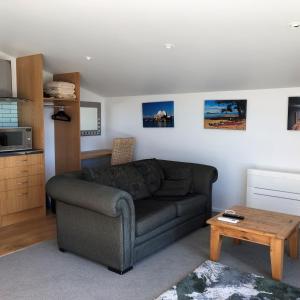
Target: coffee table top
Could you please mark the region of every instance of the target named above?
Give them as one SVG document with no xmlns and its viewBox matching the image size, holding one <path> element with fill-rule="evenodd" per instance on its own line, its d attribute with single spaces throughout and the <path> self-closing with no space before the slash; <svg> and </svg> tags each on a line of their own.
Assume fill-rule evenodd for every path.
<svg viewBox="0 0 300 300">
<path fill-rule="evenodd" d="M 298 227 L 300 223 L 300 216 L 291 215 L 263 210 L 246 207 L 237 205 L 230 208 L 230 210 L 234 210 L 238 214 L 243 215 L 245 219 L 236 224 L 229 223 L 220 221 L 216 219 L 224 213 L 222 212 L 208 220 L 207 223 L 214 226 L 223 227 L 229 228 L 246 232 L 250 232 L 267 236 L 275 237 L 281 239 L 286 239 L 297 225 Z"/>
</svg>

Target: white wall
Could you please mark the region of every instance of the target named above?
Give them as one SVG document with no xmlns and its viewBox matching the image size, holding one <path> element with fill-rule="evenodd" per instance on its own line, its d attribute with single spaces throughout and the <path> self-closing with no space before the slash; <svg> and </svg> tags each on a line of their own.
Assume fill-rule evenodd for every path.
<svg viewBox="0 0 300 300">
<path fill-rule="evenodd" d="M 300 96 L 300 88 L 287 88 L 285 89 L 277 89 L 234 91 L 167 95 L 158 95 L 131 97 L 107 98 L 107 107 L 108 131 L 110 141 L 113 137 L 134 136 L 137 140 L 136 155 L 137 159 L 154 157 L 166 159 L 208 164 L 217 167 L 219 174 L 219 178 L 213 189 L 213 208 L 222 209 L 238 203 L 244 203 L 246 192 L 246 168 L 262 168 L 300 172 L 300 132 L 287 131 L 287 120 L 288 96 Z M 247 131 L 240 131 L 208 129 L 203 128 L 204 99 L 247 99 Z M 162 101 L 160 100 L 174 100 L 175 110 L 175 128 L 142 128 L 142 102 Z"/>
<path fill-rule="evenodd" d="M 10 60 L 11 62 L 12 80 L 12 92 L 14 97 L 18 96 L 17 95 L 17 91 L 16 74 L 16 58 L 8 55 L 2 52 L 0 52 L 0 59 Z"/>
</svg>

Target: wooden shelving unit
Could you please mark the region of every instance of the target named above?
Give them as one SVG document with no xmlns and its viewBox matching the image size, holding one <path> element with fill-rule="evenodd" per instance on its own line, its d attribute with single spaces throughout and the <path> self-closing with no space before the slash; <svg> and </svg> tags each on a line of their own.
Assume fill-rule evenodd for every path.
<svg viewBox="0 0 300 300">
<path fill-rule="evenodd" d="M 104 157 L 111 156 L 112 152 L 112 149 L 99 149 L 101 150 L 97 150 L 85 151 L 81 152 L 81 160 L 93 159 L 98 158 Z"/>
<path fill-rule="evenodd" d="M 71 122 L 67 122 L 55 121 L 55 163 L 56 175 L 60 174 L 73 171 L 80 170 L 81 166 L 80 153 L 80 72 L 71 73 L 57 74 L 53 75 L 53 81 L 62 81 L 69 82 L 75 84 L 75 91 L 76 99 L 72 99 L 72 101 L 65 99 L 53 99 L 52 102 L 58 105 L 64 106 L 64 110 L 71 118 Z M 58 111 L 58 108 L 54 107 L 54 111 Z"/>
<path fill-rule="evenodd" d="M 72 72 L 74 73 L 53 74 L 53 81 L 60 81 L 69 82 L 75 84 L 75 92 L 76 98 L 66 99 L 68 98 L 43 97 L 44 105 L 53 105 L 54 113 L 57 112 L 60 107 L 63 107 L 65 112 L 71 117 L 71 122 L 67 122 L 55 121 L 55 170 L 57 175 L 68 172 L 79 170 L 81 165 L 80 154 L 80 72 Z"/>
<path fill-rule="evenodd" d="M 64 110 L 71 118 L 70 122 L 55 121 L 55 162 L 56 174 L 60 174 L 66 172 L 80 170 L 80 73 L 76 72 L 72 73 L 59 74 L 53 75 L 53 80 L 74 83 L 76 99 L 66 99 L 44 98 L 43 89 L 43 58 L 42 54 L 38 54 L 17 58 L 16 63 L 18 99 L 27 99 L 24 101 L 18 101 L 19 126 L 26 127 L 32 127 L 33 148 L 41 150 L 34 154 L 27 155 L 11 156 L 7 158 L 0 158 L 0 198 L 1 202 L 0 209 L 0 227 L 19 222 L 40 217 L 45 215 L 45 169 L 44 152 L 45 148 L 44 125 L 44 103 L 53 103 L 53 110 L 54 114 L 60 107 L 58 106 L 64 106 Z"/>
<path fill-rule="evenodd" d="M 52 103 L 61 102 L 65 103 L 70 102 L 75 102 L 78 100 L 76 99 L 75 99 L 71 98 L 73 99 L 60 98 L 48 97 L 44 97 L 44 102 L 47 103 Z"/>
<path fill-rule="evenodd" d="M 22 99 L 17 97 L 13 97 L 5 98 L 2 97 L 0 98 L 2 103 L 3 101 L 8 102 L 15 102 L 26 101 L 30 101 L 30 99 Z"/>
<path fill-rule="evenodd" d="M 27 99 L 30 101 L 18 101 L 19 113 L 19 125 L 32 127 L 33 139 L 33 148 L 44 150 L 44 124 L 43 101 L 43 58 L 42 54 L 38 54 L 17 58 L 16 62 L 17 70 L 17 86 L 18 98 L 23 99 Z"/>
<path fill-rule="evenodd" d="M 0 158 L 0 198 L 1 202 L 0 209 L 0 227 L 22 222 L 28 220 L 45 216 L 45 182 L 44 165 L 44 119 L 43 96 L 43 56 L 40 54 L 16 58 L 17 86 L 18 96 L 15 100 L 18 104 L 19 126 L 26 127 L 32 127 L 33 148 L 41 150 L 30 154 L 18 155 L 13 153 L 9 156 L 4 156 Z"/>
</svg>

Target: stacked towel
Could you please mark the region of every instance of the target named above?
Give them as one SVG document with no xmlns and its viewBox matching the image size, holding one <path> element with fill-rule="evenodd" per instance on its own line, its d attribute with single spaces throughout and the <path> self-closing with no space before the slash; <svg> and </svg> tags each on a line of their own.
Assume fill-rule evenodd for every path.
<svg viewBox="0 0 300 300">
<path fill-rule="evenodd" d="M 51 81 L 47 83 L 46 82 L 44 89 L 45 94 L 46 94 L 51 97 L 60 98 L 70 99 L 74 99 L 76 98 L 75 91 L 75 86 L 73 83 L 58 81 Z"/>
</svg>

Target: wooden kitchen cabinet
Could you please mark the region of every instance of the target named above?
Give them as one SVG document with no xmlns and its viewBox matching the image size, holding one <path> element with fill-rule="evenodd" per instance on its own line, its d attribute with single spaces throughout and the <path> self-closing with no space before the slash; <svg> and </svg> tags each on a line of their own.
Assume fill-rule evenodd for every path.
<svg viewBox="0 0 300 300">
<path fill-rule="evenodd" d="M 44 162 L 43 153 L 29 153 L 31 154 L 5 156 L 0 158 L 0 226 L 4 226 L 16 223 L 35 218 L 41 217 L 45 215 L 45 190 L 44 167 Z"/>
</svg>

